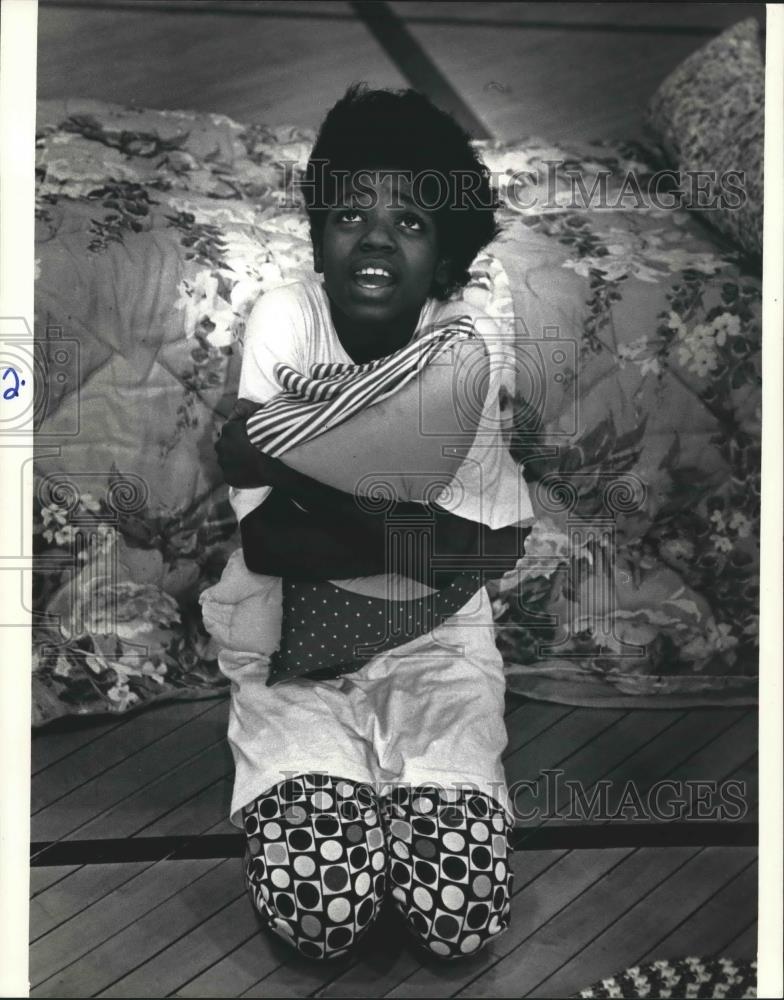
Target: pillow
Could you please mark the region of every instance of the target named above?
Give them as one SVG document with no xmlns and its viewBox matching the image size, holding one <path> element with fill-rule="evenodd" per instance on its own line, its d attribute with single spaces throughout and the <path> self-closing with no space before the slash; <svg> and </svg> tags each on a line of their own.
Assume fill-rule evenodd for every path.
<svg viewBox="0 0 784 1000">
<path fill-rule="evenodd" d="M 351 592 L 329 581 L 308 582 L 283 578 L 283 613 L 281 645 L 272 655 L 266 685 L 270 686 L 305 675 L 317 679 L 335 678 L 362 668 L 369 659 L 427 634 L 465 606 L 482 586 L 481 573 L 475 572 L 460 575 L 445 588 L 411 600 L 393 600 Z"/>
<path fill-rule="evenodd" d="M 468 441 L 473 441 L 485 402 L 490 360 L 481 341 L 460 341 L 447 350 L 437 363 L 428 365 L 418 377 L 386 398 L 366 408 L 343 422 L 287 451 L 282 457 L 286 465 L 322 483 L 347 492 L 355 492 L 359 484 L 370 479 L 396 494 L 396 499 L 418 501 L 434 495 L 434 488 L 451 480 L 459 470 Z M 451 447 L 444 448 L 443 428 L 452 428 Z"/>
<path fill-rule="evenodd" d="M 501 414 L 502 389 L 513 376 L 499 325 L 475 307 L 455 302 L 435 324 L 458 327 L 458 319 L 474 319 L 477 337 L 450 342 L 412 381 L 349 417 L 339 408 L 338 424 L 288 448 L 293 430 L 272 402 L 248 433 L 266 461 L 269 474 L 259 480 L 274 489 L 271 497 L 241 519 L 241 532 L 246 566 L 253 571 L 284 576 L 281 645 L 270 659 L 269 686 L 306 675 L 322 678 L 339 676 L 359 668 L 367 659 L 422 636 L 463 608 L 484 583 L 475 558 L 482 555 L 482 569 L 500 577 L 522 554 L 512 517 L 494 532 L 496 509 L 482 509 L 494 490 L 509 486 L 508 469 L 498 466 L 506 417 Z M 283 381 L 310 433 L 321 428 L 340 396 L 327 392 L 343 374 L 365 376 L 364 365 L 346 371 L 314 370 L 306 387 L 301 376 Z M 434 518 L 424 504 L 442 502 L 459 508 L 464 496 L 477 508 L 458 520 L 474 526 L 473 538 L 467 538 L 463 526 L 436 549 Z M 324 512 L 323 491 L 345 495 L 351 512 L 354 495 L 364 497 L 360 507 L 376 521 L 372 534 L 350 517 Z M 282 535 L 298 539 L 296 564 L 280 560 L 268 540 Z M 388 504 L 400 500 L 414 507 L 409 525 L 393 539 L 387 529 L 394 523 L 401 529 L 400 511 L 388 512 Z M 329 525 L 322 539 L 303 545 L 314 516 Z M 423 569 L 428 576 L 441 568 L 439 587 L 418 587 Z M 500 557 L 485 545 L 490 533 L 507 541 Z M 349 379 L 345 382 L 349 399 L 367 399 Z M 302 479 L 317 486 L 313 500 L 303 493 Z M 466 580 L 454 579 L 466 564 L 476 571 Z M 389 562 L 394 550 L 407 560 L 404 565 Z M 446 574 L 440 556 L 458 564 Z M 516 500 L 522 484 L 518 473 L 513 482 Z M 424 546 L 410 553 L 414 538 Z M 327 582 L 321 576 L 341 577 Z M 407 348 L 391 356 L 410 353 Z"/>
<path fill-rule="evenodd" d="M 428 365 L 416 379 L 381 402 L 367 407 L 338 426 L 283 454 L 284 463 L 296 473 L 347 494 L 368 493 L 362 486 L 372 478 L 382 488 L 382 499 L 427 500 L 435 480 L 445 484 L 454 478 L 459 488 L 461 459 L 452 453 L 463 451 L 493 406 L 488 357 L 481 341 L 455 343 L 446 360 Z M 381 573 L 394 542 L 390 536 L 383 539 L 383 559 L 376 576 L 359 580 L 370 586 L 356 589 L 356 581 L 283 579 L 283 616 L 281 646 L 271 657 L 268 685 L 302 676 L 333 677 L 358 669 L 369 658 L 420 637 L 460 610 L 483 585 L 482 573 L 478 570 L 455 577 L 455 571 L 443 575 L 441 586 L 419 588 L 411 585 L 416 573 Z M 421 554 L 408 552 L 414 536 L 422 539 L 421 557 L 428 573 L 437 574 L 438 553 L 431 533 L 423 539 L 423 517 L 429 521 L 425 506 L 398 538 L 406 567 Z M 473 545 L 463 546 L 448 554 L 471 565 L 477 554 L 489 555 L 483 542 L 488 530 L 478 523 Z M 276 490 L 258 512 L 263 519 L 274 506 Z M 364 548 L 353 534 L 348 547 Z M 444 448 L 449 439 L 457 439 L 459 448 Z M 517 560 L 517 550 L 511 544 L 505 552 Z M 392 524 L 381 510 L 382 528 Z M 510 539 L 516 527 L 501 533 Z M 375 504 L 374 490 L 370 491 L 371 503 Z"/>
<path fill-rule="evenodd" d="M 711 196 L 722 196 L 721 176 L 730 171 L 742 171 L 746 176 L 740 185 L 745 192 L 745 199 L 737 208 L 727 204 L 704 212 L 704 219 L 738 243 L 750 254 L 760 255 L 762 251 L 763 203 L 764 70 L 758 21 L 751 17 L 736 24 L 688 57 L 659 87 L 648 108 L 648 122 L 669 157 L 680 171 L 711 171 L 717 178 L 707 186 Z"/>
</svg>

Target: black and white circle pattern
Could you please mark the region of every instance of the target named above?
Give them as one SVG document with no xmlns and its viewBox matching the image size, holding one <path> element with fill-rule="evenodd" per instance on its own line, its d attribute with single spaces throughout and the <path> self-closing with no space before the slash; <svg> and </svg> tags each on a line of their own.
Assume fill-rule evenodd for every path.
<svg viewBox="0 0 784 1000">
<path fill-rule="evenodd" d="M 245 808 L 243 817 L 247 841 L 246 880 L 254 905 L 271 930 L 297 947 L 302 954 L 311 958 L 333 958 L 344 954 L 371 926 L 385 894 L 387 860 L 383 825 L 376 798 L 370 786 L 323 774 L 302 774 L 280 783 Z"/>
<path fill-rule="evenodd" d="M 496 801 L 481 793 L 423 787 L 410 790 L 402 786 L 382 803 L 388 832 L 387 843 L 390 856 L 390 881 L 392 898 L 416 935 L 431 953 L 443 958 L 455 958 L 471 954 L 508 928 L 513 877 L 509 862 L 511 826 L 504 811 Z"/>
<path fill-rule="evenodd" d="M 388 876 L 393 904 L 404 917 L 413 937 L 433 955 L 446 959 L 469 956 L 508 928 L 513 877 L 510 863 L 512 826 L 499 803 L 481 792 L 425 786 L 416 788 L 400 785 L 379 801 L 370 785 L 324 774 L 307 773 L 282 781 L 243 810 L 247 841 L 246 880 L 254 905 L 269 928 L 308 957 L 318 959 L 343 956 L 373 924 L 387 892 Z"/>
</svg>

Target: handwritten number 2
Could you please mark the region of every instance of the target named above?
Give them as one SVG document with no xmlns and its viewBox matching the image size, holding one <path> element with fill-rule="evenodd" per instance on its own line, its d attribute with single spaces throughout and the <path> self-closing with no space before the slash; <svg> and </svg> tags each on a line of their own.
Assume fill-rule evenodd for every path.
<svg viewBox="0 0 784 1000">
<path fill-rule="evenodd" d="M 19 378 L 19 375 L 14 368 L 8 367 L 3 374 L 2 379 L 5 383 L 6 378 L 10 375 L 12 379 L 12 384 L 6 387 L 3 392 L 3 399 L 8 400 L 18 398 L 20 386 L 25 386 L 25 380 Z"/>
</svg>

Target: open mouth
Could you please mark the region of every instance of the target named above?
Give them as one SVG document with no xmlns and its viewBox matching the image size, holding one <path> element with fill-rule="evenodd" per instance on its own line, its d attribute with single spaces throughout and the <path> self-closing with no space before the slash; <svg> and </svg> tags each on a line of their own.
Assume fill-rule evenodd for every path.
<svg viewBox="0 0 784 1000">
<path fill-rule="evenodd" d="M 361 287 L 367 289 L 377 289 L 390 287 L 396 282 L 390 271 L 383 267 L 377 267 L 365 266 L 354 271 L 353 277 L 356 283 Z"/>
</svg>

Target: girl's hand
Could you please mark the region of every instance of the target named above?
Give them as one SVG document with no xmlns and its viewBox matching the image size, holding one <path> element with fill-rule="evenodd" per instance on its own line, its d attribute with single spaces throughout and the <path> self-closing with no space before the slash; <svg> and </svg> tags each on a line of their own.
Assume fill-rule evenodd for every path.
<svg viewBox="0 0 784 1000">
<path fill-rule="evenodd" d="M 240 396 L 235 403 L 233 408 L 227 420 L 246 420 L 254 413 L 263 407 L 264 404 L 255 402 L 249 399 Z"/>
<path fill-rule="evenodd" d="M 246 423 L 249 416 L 263 405 L 244 398 L 239 398 L 222 429 L 220 437 L 215 445 L 219 463 L 226 483 L 236 488 L 252 488 L 264 485 L 260 468 L 261 461 L 260 454 L 247 436 Z"/>
</svg>

